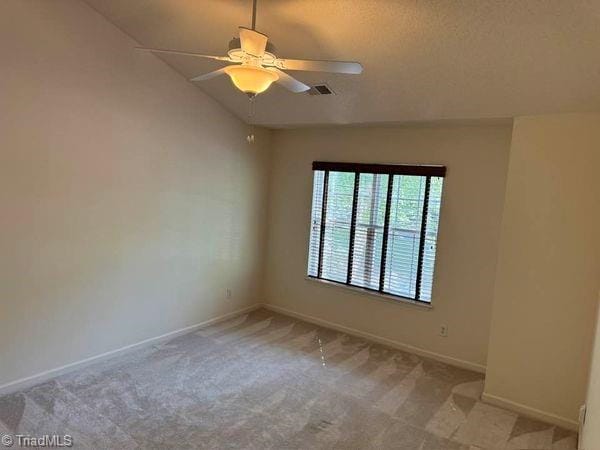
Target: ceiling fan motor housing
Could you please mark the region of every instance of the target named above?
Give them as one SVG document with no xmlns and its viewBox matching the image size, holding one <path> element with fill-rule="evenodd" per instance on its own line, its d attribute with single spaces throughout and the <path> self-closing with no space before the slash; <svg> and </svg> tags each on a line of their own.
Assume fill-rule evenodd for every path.
<svg viewBox="0 0 600 450">
<path fill-rule="evenodd" d="M 241 41 L 239 37 L 235 37 L 230 40 L 228 48 L 230 52 L 233 50 L 241 50 Z M 269 41 L 266 45 L 266 52 L 273 54 L 276 53 L 276 48 L 274 44 L 273 44 Z"/>
</svg>

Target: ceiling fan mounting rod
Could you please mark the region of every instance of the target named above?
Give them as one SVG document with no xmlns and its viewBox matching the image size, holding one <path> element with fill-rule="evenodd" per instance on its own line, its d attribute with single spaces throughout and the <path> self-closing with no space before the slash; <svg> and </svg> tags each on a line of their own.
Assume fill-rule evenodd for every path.
<svg viewBox="0 0 600 450">
<path fill-rule="evenodd" d="M 253 0 L 252 20 L 252 24 L 251 29 L 254 30 L 256 29 L 256 14 L 257 4 L 257 0 Z"/>
</svg>

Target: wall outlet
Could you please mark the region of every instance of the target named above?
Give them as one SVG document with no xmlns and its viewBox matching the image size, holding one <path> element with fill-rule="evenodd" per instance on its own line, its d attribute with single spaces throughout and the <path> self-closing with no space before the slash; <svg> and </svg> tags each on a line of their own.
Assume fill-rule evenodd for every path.
<svg viewBox="0 0 600 450">
<path fill-rule="evenodd" d="M 447 337 L 448 335 L 448 326 L 446 325 L 442 325 L 440 326 L 439 335 L 442 337 Z"/>
<path fill-rule="evenodd" d="M 232 298 L 232 290 L 229 288 L 227 288 L 225 292 L 225 296 L 228 300 Z"/>
</svg>

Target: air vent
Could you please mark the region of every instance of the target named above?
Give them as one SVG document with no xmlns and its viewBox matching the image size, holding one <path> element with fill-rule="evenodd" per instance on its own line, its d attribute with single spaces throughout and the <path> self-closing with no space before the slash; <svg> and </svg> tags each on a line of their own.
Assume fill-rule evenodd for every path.
<svg viewBox="0 0 600 450">
<path fill-rule="evenodd" d="M 322 84 L 313 85 L 308 92 L 309 95 L 335 95 L 335 92 L 326 84 L 322 83 Z"/>
</svg>

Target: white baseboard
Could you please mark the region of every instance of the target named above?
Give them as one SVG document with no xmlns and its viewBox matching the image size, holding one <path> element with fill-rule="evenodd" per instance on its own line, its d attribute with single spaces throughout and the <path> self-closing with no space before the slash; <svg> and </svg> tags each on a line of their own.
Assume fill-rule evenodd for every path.
<svg viewBox="0 0 600 450">
<path fill-rule="evenodd" d="M 528 417 L 555 425 L 578 432 L 579 422 L 569 419 L 550 413 L 539 410 L 504 398 L 484 392 L 482 395 L 482 399 L 485 403 L 511 410 Z"/>
<path fill-rule="evenodd" d="M 433 352 L 417 347 L 379 336 L 315 317 L 296 312 L 283 307 L 270 304 L 256 303 L 256 304 L 180 329 L 91 357 L 10 382 L 0 386 L 0 396 L 21 390 L 43 382 L 58 376 L 112 357 L 185 334 L 195 330 L 215 324 L 262 307 L 286 315 L 352 335 L 363 338 L 395 348 L 452 365 L 482 373 L 486 372 L 486 366 Z M 578 431 L 578 422 L 546 412 L 484 392 L 481 397 L 484 402 L 511 410 L 532 418 L 560 426 L 567 429 Z"/>
<path fill-rule="evenodd" d="M 486 366 L 456 358 L 440 354 L 407 344 L 348 327 L 343 325 L 293 311 L 286 308 L 271 304 L 262 304 L 264 308 L 286 315 L 352 335 L 360 337 L 392 347 L 452 365 L 482 373 L 486 373 Z M 563 427 L 567 429 L 577 431 L 579 426 L 578 422 L 533 408 L 489 394 L 483 393 L 481 398 L 484 402 L 510 410 L 532 418 Z"/>
<path fill-rule="evenodd" d="M 486 366 L 457 358 L 440 354 L 404 343 L 379 336 L 332 322 L 315 317 L 296 312 L 282 307 L 271 304 L 264 304 L 263 307 L 276 312 L 339 331 L 352 335 L 363 338 L 394 348 L 449 364 L 450 365 L 475 371 L 481 373 L 485 373 Z"/>
<path fill-rule="evenodd" d="M 42 372 L 7 383 L 0 386 L 0 396 L 12 393 L 38 384 L 58 376 L 103 360 L 134 350 L 182 335 L 190 332 L 231 318 L 254 310 L 264 306 L 261 302 L 247 307 L 183 328 L 155 337 L 151 338 L 107 352 L 78 361 Z"/>
</svg>

